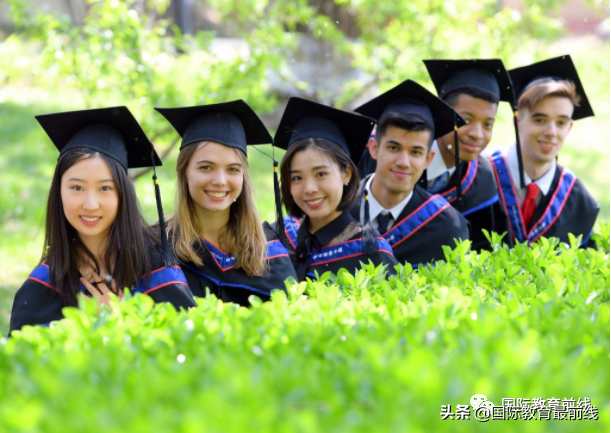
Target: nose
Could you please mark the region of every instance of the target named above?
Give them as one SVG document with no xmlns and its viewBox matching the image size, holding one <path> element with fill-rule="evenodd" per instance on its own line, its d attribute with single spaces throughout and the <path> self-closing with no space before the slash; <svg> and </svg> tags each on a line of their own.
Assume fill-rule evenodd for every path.
<svg viewBox="0 0 611 433">
<path fill-rule="evenodd" d="M 99 202 L 95 193 L 96 192 L 90 192 L 86 194 L 85 201 L 83 204 L 83 209 L 88 210 L 95 210 L 99 208 Z"/>
<path fill-rule="evenodd" d="M 483 139 L 484 135 L 483 133 L 483 129 L 482 125 L 478 122 L 472 122 L 467 125 L 469 128 L 467 132 L 467 135 L 473 139 Z"/>
<path fill-rule="evenodd" d="M 555 136 L 557 132 L 557 128 L 555 122 L 548 122 L 545 129 L 545 135 L 548 136 Z"/>
<path fill-rule="evenodd" d="M 304 184 L 304 190 L 305 194 L 310 195 L 317 192 L 318 190 L 318 185 L 317 183 L 314 179 L 310 178 L 306 178 Z"/>
<path fill-rule="evenodd" d="M 396 166 L 403 169 L 411 167 L 409 155 L 407 151 L 403 151 L 398 154 L 395 162 Z"/>
<path fill-rule="evenodd" d="M 218 186 L 224 186 L 226 183 L 226 178 L 225 174 L 222 170 L 218 170 L 215 174 L 213 180 L 213 185 Z"/>
</svg>

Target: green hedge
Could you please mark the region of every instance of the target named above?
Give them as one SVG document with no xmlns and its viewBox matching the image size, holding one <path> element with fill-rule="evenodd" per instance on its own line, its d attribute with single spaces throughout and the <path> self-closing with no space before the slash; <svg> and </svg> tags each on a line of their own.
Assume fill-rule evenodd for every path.
<svg viewBox="0 0 611 433">
<path fill-rule="evenodd" d="M 65 309 L 66 319 L 46 327 L 28 327 L 0 344 L 0 431 L 47 432 L 316 432 L 551 431 L 609 431 L 609 279 L 608 226 L 599 240 L 605 251 L 572 249 L 544 239 L 531 248 L 520 246 L 511 251 L 497 245 L 495 253 L 471 254 L 466 243 L 446 252 L 447 262 L 414 270 L 400 267 L 398 276 L 386 278 L 382 269 L 366 266 L 356 274 L 323 275 L 320 281 L 289 285 L 289 299 L 277 292 L 267 304 L 258 302 L 250 309 L 224 304 L 213 297 L 199 300 L 199 308 L 178 314 L 169 305 L 154 305 L 146 296 L 137 296 L 97 315 L 97 306 L 90 300 L 79 309 Z M 476 422 L 471 411 L 471 420 L 441 420 L 441 405 L 469 404 L 472 394 L 484 394 L 497 406 L 503 398 L 589 398 L 598 411 L 599 420 L 561 421 L 520 420 Z"/>
</svg>

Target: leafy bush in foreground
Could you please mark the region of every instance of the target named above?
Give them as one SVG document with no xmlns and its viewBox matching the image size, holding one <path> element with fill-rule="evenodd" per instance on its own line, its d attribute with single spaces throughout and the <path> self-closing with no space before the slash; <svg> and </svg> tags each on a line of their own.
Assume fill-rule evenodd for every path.
<svg viewBox="0 0 611 433">
<path fill-rule="evenodd" d="M 436 267 L 399 268 L 399 275 L 386 279 L 382 269 L 366 266 L 356 274 L 323 275 L 320 281 L 289 285 L 289 299 L 276 293 L 270 303 L 257 303 L 250 309 L 224 304 L 213 297 L 200 300 L 198 308 L 178 314 L 169 305 L 154 305 L 146 296 L 137 296 L 97 315 L 94 302 L 85 302 L 82 309 L 65 309 L 66 319 L 48 327 L 26 328 L 0 344 L 0 431 L 63 432 L 196 432 L 271 431 L 275 432 L 472 431 L 605 431 L 609 425 L 609 256 L 602 251 L 572 249 L 544 239 L 532 248 L 520 246 L 511 251 L 498 246 L 494 253 L 471 254 L 466 243 L 446 252 L 447 263 L 439 262 Z M 472 394 L 484 394 L 497 406 L 503 398 L 589 398 L 599 411 L 599 420 L 565 421 L 475 421 L 441 420 L 441 405 L 468 404 Z"/>
</svg>

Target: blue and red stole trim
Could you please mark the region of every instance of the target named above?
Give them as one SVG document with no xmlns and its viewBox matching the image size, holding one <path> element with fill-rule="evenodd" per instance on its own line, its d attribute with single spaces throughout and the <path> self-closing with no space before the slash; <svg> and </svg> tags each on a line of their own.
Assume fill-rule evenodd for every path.
<svg viewBox="0 0 611 433">
<path fill-rule="evenodd" d="M 461 181 L 461 191 L 462 195 L 465 195 L 472 185 L 476 177 L 479 165 L 477 158 L 475 160 L 468 162 L 466 171 Z M 440 193 L 447 201 L 451 203 L 457 199 L 456 185 L 450 189 L 444 192 Z"/>
<path fill-rule="evenodd" d="M 552 193 L 552 197 L 542 216 L 536 222 L 528 232 L 525 226 L 517 193 L 509 172 L 507 162 L 505 158 L 500 151 L 496 151 L 491 157 L 502 203 L 506 213 L 509 216 L 510 222 L 511 235 L 520 242 L 528 241 L 529 245 L 534 242 L 548 231 L 561 214 L 576 181 L 576 177 L 570 171 L 563 167 L 557 187 Z"/>
<path fill-rule="evenodd" d="M 365 250 L 363 243 L 361 239 L 357 239 L 334 245 L 327 246 L 320 249 L 313 249 L 308 259 L 307 266 L 316 266 L 363 255 Z M 285 226 L 285 232 L 294 250 L 297 250 L 297 235 L 300 227 L 300 223 L 296 218 L 285 216 L 284 220 Z M 376 237 L 379 247 L 371 252 L 383 252 L 393 255 L 392 248 L 385 238 L 381 237 Z"/>
<path fill-rule="evenodd" d="M 365 250 L 362 239 L 357 239 L 342 243 L 321 248 L 322 249 L 313 249 L 307 262 L 308 267 L 321 265 L 337 261 L 360 256 L 365 254 Z M 389 243 L 384 238 L 376 237 L 379 247 L 371 252 L 381 252 L 393 255 L 392 249 Z"/>
<path fill-rule="evenodd" d="M 222 250 L 218 247 L 214 245 L 202 238 L 200 239 L 215 261 L 218 266 L 223 272 L 234 268 L 236 263 L 236 258 L 231 254 Z M 288 252 L 280 240 L 272 240 L 267 242 L 266 251 L 264 256 L 264 260 L 269 260 L 280 257 L 289 257 Z"/>
<path fill-rule="evenodd" d="M 182 284 L 187 285 L 186 279 L 182 271 L 178 265 L 171 267 L 164 267 L 151 272 L 141 277 L 138 281 L 136 287 L 131 289 L 131 293 L 144 293 L 146 294 L 171 284 Z M 59 289 L 50 284 L 50 271 L 47 263 L 41 263 L 33 270 L 28 279 L 35 281 L 61 294 Z M 88 296 L 91 296 L 85 287 L 81 284 L 79 284 L 82 293 Z"/>
<path fill-rule="evenodd" d="M 416 233 L 419 230 L 451 205 L 445 198 L 438 194 L 432 196 L 410 214 L 400 221 L 394 224 L 383 236 L 390 244 L 394 248 Z"/>
<path fill-rule="evenodd" d="M 297 218 L 288 216 L 284 216 L 283 220 L 285 228 L 285 233 L 294 251 L 296 251 L 298 242 L 297 243 L 299 229 L 301 224 Z"/>
<path fill-rule="evenodd" d="M 50 284 L 50 271 L 48 265 L 45 263 L 41 263 L 32 271 L 28 278 L 29 279 L 37 282 L 59 293 L 62 293 L 59 289 L 55 287 Z"/>
<path fill-rule="evenodd" d="M 174 284 L 181 284 L 188 285 L 187 281 L 182 271 L 179 266 L 173 266 L 171 267 L 163 267 L 153 271 L 141 277 L 140 278 L 135 288 L 131 289 L 131 293 L 142 293 L 146 294 L 166 286 Z"/>
</svg>

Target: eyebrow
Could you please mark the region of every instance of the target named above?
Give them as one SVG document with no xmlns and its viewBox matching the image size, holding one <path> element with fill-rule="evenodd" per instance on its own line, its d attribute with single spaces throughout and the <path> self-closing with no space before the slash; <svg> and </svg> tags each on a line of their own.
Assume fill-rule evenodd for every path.
<svg viewBox="0 0 611 433">
<path fill-rule="evenodd" d="M 328 165 L 320 165 L 315 167 L 314 167 L 310 170 L 313 171 L 314 171 L 327 168 L 327 169 L 330 168 Z M 292 169 L 288 171 L 290 172 L 288 173 L 297 173 L 302 171 L 300 170 L 296 170 Z"/>
<path fill-rule="evenodd" d="M 551 117 L 547 115 L 548 114 L 542 113 L 534 113 L 530 116 L 533 117 Z M 571 119 L 571 117 L 566 115 L 560 115 L 557 117 L 560 117 L 564 119 L 569 120 Z"/>
<path fill-rule="evenodd" d="M 201 160 L 196 162 L 196 166 L 198 164 L 206 163 L 214 165 L 219 165 L 215 163 L 215 162 L 207 160 Z M 230 166 L 237 165 L 239 166 L 242 166 L 242 164 L 238 162 L 234 162 L 226 165 Z"/>
<path fill-rule="evenodd" d="M 385 142 L 385 145 L 392 144 L 390 145 L 395 145 L 400 147 L 403 145 L 391 139 Z M 419 145 L 417 144 L 410 147 L 410 150 L 417 149 L 425 150 L 425 146 Z"/>
<path fill-rule="evenodd" d="M 458 113 L 462 115 L 467 115 L 472 117 L 476 117 L 476 115 L 472 113 L 467 111 L 463 111 L 463 112 Z M 495 121 L 495 117 L 489 116 L 491 117 L 487 117 L 486 120 L 491 120 Z"/>
<path fill-rule="evenodd" d="M 73 181 L 79 182 L 88 183 L 88 181 L 78 178 L 72 177 L 67 180 L 68 182 Z M 97 182 L 100 183 L 114 182 L 114 180 L 112 179 L 104 179 Z"/>
</svg>

